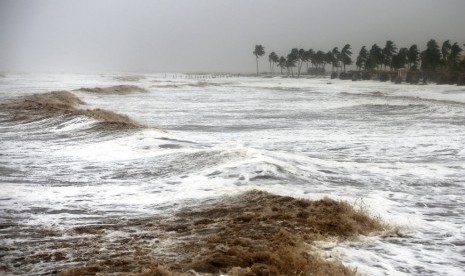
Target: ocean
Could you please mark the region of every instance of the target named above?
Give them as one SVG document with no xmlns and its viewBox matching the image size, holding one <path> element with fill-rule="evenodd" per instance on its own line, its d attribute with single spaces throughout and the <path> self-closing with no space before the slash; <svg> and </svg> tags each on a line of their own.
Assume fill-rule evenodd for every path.
<svg viewBox="0 0 465 276">
<path fill-rule="evenodd" d="M 373 216 L 396 228 L 397 235 L 375 235 L 347 241 L 328 241 L 320 245 L 321 254 L 338 259 L 362 275 L 465 275 L 465 107 L 465 87 L 444 85 L 400 85 L 370 81 L 353 82 L 321 78 L 309 79 L 240 77 L 236 76 L 195 76 L 176 74 L 147 74 L 138 76 L 63 74 L 9 74 L 0 79 L 0 104 L 22 97 L 55 91 L 69 91 L 83 101 L 82 109 L 103 109 L 125 115 L 142 127 L 130 127 L 123 129 L 103 125 L 97 119 L 84 114 L 44 116 L 39 119 L 22 121 L 13 120 L 8 112 L 0 109 L 0 249 L 0 261 L 6 274 L 46 274 L 54 271 L 53 263 L 20 261 L 30 254 L 49 249 L 43 247 L 44 240 L 31 233 L 32 229 L 44 229 L 48 231 L 66 231 L 75 227 L 161 214 L 166 215 L 207 200 L 236 195 L 254 189 L 297 198 L 316 199 L 327 197 L 343 200 L 363 208 Z M 147 90 L 131 93 L 93 93 L 79 88 L 109 87 L 116 85 L 132 85 Z"/>
</svg>

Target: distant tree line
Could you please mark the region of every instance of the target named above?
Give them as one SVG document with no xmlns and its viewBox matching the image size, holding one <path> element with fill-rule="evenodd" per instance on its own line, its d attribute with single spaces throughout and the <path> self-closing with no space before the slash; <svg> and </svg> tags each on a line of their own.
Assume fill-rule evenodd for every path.
<svg viewBox="0 0 465 276">
<path fill-rule="evenodd" d="M 358 72 L 370 72 L 378 74 L 392 72 L 403 68 L 410 72 L 415 72 L 427 74 L 443 73 L 465 73 L 465 60 L 461 55 L 462 49 L 457 42 L 452 44 L 449 40 L 444 41 L 441 48 L 436 40 L 432 39 L 427 42 L 426 48 L 421 52 L 416 44 L 412 45 L 408 48 L 398 48 L 393 41 L 388 40 L 383 48 L 374 43 L 369 50 L 366 46 L 362 46 L 355 61 L 355 65 Z M 320 75 L 325 74 L 327 65 L 331 65 L 331 72 L 337 74 L 340 70 L 341 76 L 346 74 L 346 67 L 354 63 L 352 59 L 352 50 L 350 44 L 346 44 L 340 49 L 336 47 L 329 51 L 293 48 L 286 56 L 278 56 L 275 52 L 271 52 L 268 56 L 269 66 L 269 72 L 275 75 L 275 66 L 279 67 L 281 75 L 293 76 L 300 77 L 302 73 L 302 68 L 305 63 L 306 73 L 312 75 Z M 259 74 L 258 59 L 265 54 L 265 48 L 261 45 L 256 45 L 253 54 L 255 55 L 257 64 L 257 75 Z"/>
</svg>

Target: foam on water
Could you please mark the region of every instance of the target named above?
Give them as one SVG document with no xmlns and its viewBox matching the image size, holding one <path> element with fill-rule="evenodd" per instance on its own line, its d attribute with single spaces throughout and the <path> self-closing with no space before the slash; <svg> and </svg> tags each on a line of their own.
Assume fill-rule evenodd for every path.
<svg viewBox="0 0 465 276">
<path fill-rule="evenodd" d="M 463 275 L 465 203 L 462 196 L 465 191 L 465 92 L 462 87 L 398 85 L 368 81 L 356 82 L 322 79 L 280 79 L 235 78 L 215 79 L 210 83 L 186 78 L 164 79 L 164 75 L 148 75 L 131 78 L 112 75 L 10 75 L 0 80 L 0 98 L 2 102 L 13 97 L 56 90 L 73 90 L 82 87 L 103 87 L 124 84 L 146 88 L 148 92 L 123 95 L 103 95 L 74 91 L 90 108 L 103 108 L 127 115 L 148 128 L 124 132 L 95 129 L 97 121 L 83 116 L 68 118 L 61 116 L 20 124 L 0 120 L 0 220 L 2 225 L 57 227 L 63 229 L 91 223 L 101 223 L 113 218 L 134 217 L 173 212 L 179 208 L 208 198 L 234 194 L 254 188 L 262 189 L 279 194 L 313 199 L 325 196 L 347 200 L 368 209 L 370 213 L 399 228 L 402 234 L 383 237 L 367 237 L 358 242 L 322 245 L 322 249 L 328 256 L 339 258 L 346 264 L 355 266 L 363 275 Z M 15 241 L 13 237 L 1 241 L 12 245 Z M 4 227 L 0 233 L 7 236 L 9 227 Z"/>
</svg>

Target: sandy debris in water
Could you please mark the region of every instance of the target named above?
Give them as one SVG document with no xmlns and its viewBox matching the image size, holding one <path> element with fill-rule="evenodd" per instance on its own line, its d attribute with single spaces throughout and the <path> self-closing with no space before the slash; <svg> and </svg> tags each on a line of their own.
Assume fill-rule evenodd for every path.
<svg viewBox="0 0 465 276">
<path fill-rule="evenodd" d="M 118 85 L 114 86 L 107 87 L 81 88 L 74 90 L 76 91 L 86 92 L 88 93 L 103 94 L 124 95 L 134 93 L 147 92 L 147 90 L 138 86 L 132 85 Z"/>
<path fill-rule="evenodd" d="M 229 197 L 203 203 L 172 215 L 163 215 L 146 218 L 132 219 L 109 219 L 105 224 L 80 226 L 64 231 L 49 229 L 11 229 L 16 233 L 21 233 L 23 238 L 2 248 L 3 254 L 0 259 L 4 265 L 0 269 L 7 273 L 57 273 L 61 275 L 195 275 L 217 275 L 221 274 L 236 275 L 355 275 L 355 269 L 346 267 L 340 262 L 325 260 L 319 256 L 312 246 L 313 242 L 334 238 L 342 240 L 355 238 L 359 235 L 368 235 L 383 230 L 384 226 L 377 220 L 369 217 L 362 211 L 357 210 L 347 203 L 332 200 L 327 198 L 315 201 L 304 200 L 281 196 L 254 190 L 235 197 Z M 27 239 L 27 235 L 34 238 Z"/>
<path fill-rule="evenodd" d="M 10 116 L 9 121 L 32 121 L 57 116 L 86 116 L 113 127 L 118 126 L 122 128 L 136 128 L 143 127 L 142 125 L 134 121 L 127 116 L 110 111 L 101 109 L 80 109 L 76 107 L 85 103 L 78 97 L 69 91 L 54 91 L 49 93 L 36 94 L 19 98 L 6 103 L 0 103 L 0 111 L 6 111 Z"/>
</svg>

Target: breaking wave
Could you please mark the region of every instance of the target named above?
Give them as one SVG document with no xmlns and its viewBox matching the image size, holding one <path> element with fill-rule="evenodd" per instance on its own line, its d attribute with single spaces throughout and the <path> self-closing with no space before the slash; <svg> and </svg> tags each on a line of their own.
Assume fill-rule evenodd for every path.
<svg viewBox="0 0 465 276">
<path fill-rule="evenodd" d="M 217 87 L 225 85 L 233 84 L 232 82 L 230 83 L 219 83 L 213 82 L 201 81 L 189 83 L 174 83 L 167 81 L 169 83 L 166 83 L 154 85 L 151 87 L 158 88 L 171 88 L 190 87 L 196 87 L 200 88 L 207 87 Z M 153 82 L 157 82 L 159 81 L 155 81 Z"/>
<path fill-rule="evenodd" d="M 317 248 L 311 245 L 328 237 L 342 241 L 355 238 L 361 235 L 381 233 L 386 226 L 345 202 L 326 199 L 311 201 L 276 195 L 261 191 L 253 190 L 245 193 L 198 203 L 168 216 L 152 216 L 127 220 L 109 220 L 104 223 L 78 226 L 71 229 L 55 230 L 40 228 L 25 229 L 23 236 L 39 238 L 42 242 L 31 242 L 24 239 L 15 244 L 5 246 L 1 249 L 10 252 L 8 260 L 15 266 L 8 267 L 13 273 L 50 274 L 52 270 L 58 270 L 59 275 L 123 274 L 140 275 L 187 275 L 200 273 L 207 275 L 310 275 L 356 275 L 355 269 L 345 266 L 340 262 L 320 257 Z M 22 258 L 25 253 L 28 257 Z"/>
<path fill-rule="evenodd" d="M 140 128 L 142 125 L 134 121 L 127 116 L 110 111 L 101 109 L 80 109 L 76 106 L 85 104 L 79 97 L 68 91 L 54 91 L 51 92 L 27 96 L 16 99 L 9 102 L 0 104 L 0 112 L 7 114 L 3 121 L 18 122 L 30 122 L 58 116 L 71 116 L 69 117 L 84 116 L 94 119 L 101 123 L 105 123 L 114 126 L 118 126 L 121 128 Z"/>
<path fill-rule="evenodd" d="M 465 106 L 465 102 L 452 100 L 446 100 L 430 98 L 414 96 L 406 96 L 390 95 L 377 91 L 373 91 L 375 92 L 363 93 L 340 92 L 339 94 L 343 95 L 352 96 L 360 96 L 365 97 L 380 98 L 392 100 L 398 100 L 415 101 L 415 102 L 428 104 L 431 103 L 451 105 L 454 105 L 462 107 Z"/>
<path fill-rule="evenodd" d="M 122 81 L 134 82 L 139 81 L 145 79 L 145 76 L 135 75 L 128 75 L 124 76 L 118 76 L 114 77 L 115 80 Z"/>
<path fill-rule="evenodd" d="M 84 88 L 80 88 L 74 91 L 88 92 L 86 93 L 103 94 L 124 95 L 133 93 L 146 92 L 147 92 L 147 90 L 143 88 L 133 85 L 115 85 L 117 86 L 104 87 Z"/>
</svg>

